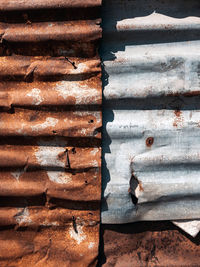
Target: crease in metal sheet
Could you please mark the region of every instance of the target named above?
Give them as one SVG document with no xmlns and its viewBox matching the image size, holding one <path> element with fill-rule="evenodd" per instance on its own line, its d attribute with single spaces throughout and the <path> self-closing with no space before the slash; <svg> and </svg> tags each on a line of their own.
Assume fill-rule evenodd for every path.
<svg viewBox="0 0 200 267">
<path fill-rule="evenodd" d="M 199 125 L 200 117 L 199 94 L 200 90 L 199 59 L 200 34 L 199 29 L 199 2 L 195 0 L 189 2 L 177 0 L 171 5 L 169 0 L 161 1 L 115 1 L 104 1 L 103 10 L 103 29 L 104 33 L 101 48 L 101 54 L 103 61 L 104 102 L 103 127 L 103 193 L 102 222 L 110 224 L 121 223 L 126 223 L 143 220 L 190 220 L 199 218 Z M 192 234 L 197 235 L 193 231 L 182 224 L 182 228 Z"/>
<path fill-rule="evenodd" d="M 100 13 L 101 1 L 81 1 L 77 0 L 73 1 L 12 1 L 0 1 L 0 136 L 0 156 L 1 160 L 0 183 L 0 266 L 53 266 L 95 266 L 98 254 L 101 192 L 101 128 L 102 124 L 101 105 L 102 100 L 101 67 L 98 51 L 99 39 L 101 38 Z"/>
</svg>

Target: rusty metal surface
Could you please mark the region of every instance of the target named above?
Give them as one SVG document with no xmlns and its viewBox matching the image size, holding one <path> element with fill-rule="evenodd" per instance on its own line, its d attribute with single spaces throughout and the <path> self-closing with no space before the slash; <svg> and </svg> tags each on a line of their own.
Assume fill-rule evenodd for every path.
<svg viewBox="0 0 200 267">
<path fill-rule="evenodd" d="M 199 16 L 200 6 L 197 0 L 187 1 L 177 0 L 173 2 L 169 0 L 159 1 L 108 0 L 103 3 L 103 39 L 101 53 L 104 64 L 104 121 L 103 152 L 104 157 L 103 170 L 103 177 L 104 203 L 102 209 L 102 223 L 127 223 L 141 220 L 165 220 L 198 219 L 200 200 L 199 158 L 200 110 L 199 100 L 200 84 L 199 66 L 200 46 Z"/>
<path fill-rule="evenodd" d="M 102 1 L 63 1 L 55 0 L 53 1 L 5 1 L 0 1 L 0 169 L 0 266 L 65 266 L 95 266 L 98 254 L 101 188 L 101 126 L 102 122 L 101 109 L 102 96 L 101 87 L 101 68 L 98 53 L 98 44 L 101 34 L 99 8 Z"/>
<path fill-rule="evenodd" d="M 89 0 L 85 1 L 79 0 L 53 0 L 42 0 L 44 1 L 38 0 L 6 0 L 6 4 L 5 1 L 1 0 L 0 3 L 0 10 L 19 10 L 34 9 L 38 9 L 45 8 L 43 9 L 52 8 L 81 8 L 79 7 L 84 8 L 100 6 L 101 4 L 101 0 Z"/>
<path fill-rule="evenodd" d="M 102 225 L 102 244 L 103 246 L 99 256 L 99 266 L 110 267 L 128 267 L 132 266 L 145 267 L 188 267 L 188 266 L 193 267 L 199 266 L 200 252 L 200 240 L 199 235 L 194 239 L 186 235 L 171 223 L 169 222 L 140 222 L 136 223 L 121 225 Z"/>
</svg>

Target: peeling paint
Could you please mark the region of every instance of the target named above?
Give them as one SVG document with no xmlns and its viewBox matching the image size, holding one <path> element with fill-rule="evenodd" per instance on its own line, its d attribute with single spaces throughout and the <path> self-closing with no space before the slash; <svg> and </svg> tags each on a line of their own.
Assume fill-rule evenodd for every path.
<svg viewBox="0 0 200 267">
<path fill-rule="evenodd" d="M 24 172 L 24 170 L 19 169 L 14 172 L 11 172 L 12 175 L 18 182 L 20 177 Z"/>
<path fill-rule="evenodd" d="M 77 231 L 76 233 L 73 227 L 70 228 L 69 233 L 72 239 L 73 238 L 75 240 L 78 245 L 80 245 L 86 238 L 86 236 L 83 231 L 83 226 L 79 225 L 77 227 Z"/>
<path fill-rule="evenodd" d="M 40 94 L 41 92 L 39 89 L 35 88 L 33 88 L 31 92 L 26 95 L 33 98 L 33 104 L 38 105 L 43 101 L 43 99 Z"/>
<path fill-rule="evenodd" d="M 71 174 L 63 172 L 53 171 L 47 171 L 47 173 L 49 177 L 50 180 L 55 183 L 62 184 L 67 184 L 71 182 L 72 180 Z"/>
<path fill-rule="evenodd" d="M 35 131 L 40 131 L 45 129 L 49 127 L 55 127 L 59 120 L 54 118 L 49 117 L 45 119 L 47 120 L 43 123 L 32 126 L 31 127 L 32 130 Z"/>
<path fill-rule="evenodd" d="M 95 243 L 94 242 L 90 242 L 88 246 L 89 249 L 92 249 L 95 245 Z"/>
<path fill-rule="evenodd" d="M 24 223 L 28 223 L 28 224 L 32 223 L 32 219 L 31 221 L 30 216 L 28 208 L 27 207 L 25 208 L 19 209 L 19 212 L 14 216 L 16 220 L 16 222 L 20 225 L 22 225 Z"/>
<path fill-rule="evenodd" d="M 86 104 L 91 102 L 91 100 L 94 104 L 97 103 L 99 95 L 97 90 L 93 88 L 87 87 L 89 86 L 76 82 L 62 81 L 56 84 L 55 90 L 58 92 L 59 96 L 64 97 L 62 98 L 66 99 L 69 97 L 71 97 L 75 99 L 75 104 Z"/>
<path fill-rule="evenodd" d="M 90 151 L 91 155 L 95 156 L 99 151 L 99 148 L 94 148 L 91 152 Z"/>
<path fill-rule="evenodd" d="M 46 167 L 50 166 L 59 167 L 65 167 L 65 162 L 59 159 L 59 154 L 65 153 L 65 148 L 61 147 L 55 147 L 41 146 L 35 151 L 35 155 L 37 160 L 40 165 Z M 51 174 L 50 176 L 52 177 Z"/>
</svg>

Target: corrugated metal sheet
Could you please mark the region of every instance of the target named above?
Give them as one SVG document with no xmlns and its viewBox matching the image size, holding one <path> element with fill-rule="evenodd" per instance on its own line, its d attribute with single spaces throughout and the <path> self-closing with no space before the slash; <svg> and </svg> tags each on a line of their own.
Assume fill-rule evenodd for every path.
<svg viewBox="0 0 200 267">
<path fill-rule="evenodd" d="M 0 227 L 0 266 L 87 266 L 94 266 L 98 255 L 101 185 L 101 135 L 100 130 L 102 121 L 101 116 L 101 68 L 98 53 L 98 43 L 101 33 L 99 14 L 101 0 L 73 1 L 55 1 L 0 1 L 0 132 Z"/>
<path fill-rule="evenodd" d="M 103 152 L 105 161 L 103 166 L 104 188 L 104 202 L 102 216 L 103 223 L 126 223 L 141 220 L 166 220 L 195 219 L 199 218 L 200 193 L 199 162 L 200 108 L 199 103 L 200 81 L 200 33 L 199 29 L 200 21 L 199 13 L 200 5 L 198 0 L 186 1 L 177 0 L 173 1 L 166 0 L 162 1 L 153 0 L 149 1 L 133 1 L 105 0 L 103 13 L 104 19 L 103 23 L 105 30 L 102 47 L 102 55 L 104 63 L 104 129 Z"/>
<path fill-rule="evenodd" d="M 199 246 L 199 236 L 195 239 L 191 238 L 178 230 L 171 222 L 139 222 L 137 223 L 118 225 L 103 225 L 102 229 L 102 233 L 104 240 L 104 251 L 101 251 L 100 256 L 100 266 L 109 267 L 113 266 L 118 267 L 128 267 L 137 266 L 144 267 L 148 266 L 169 267 L 178 267 L 199 266 L 200 249 Z"/>
</svg>

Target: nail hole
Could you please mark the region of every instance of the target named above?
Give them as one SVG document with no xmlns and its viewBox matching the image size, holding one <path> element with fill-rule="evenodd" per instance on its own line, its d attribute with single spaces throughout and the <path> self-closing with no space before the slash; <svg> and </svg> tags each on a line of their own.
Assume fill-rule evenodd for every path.
<svg viewBox="0 0 200 267">
<path fill-rule="evenodd" d="M 75 154 L 76 154 L 76 149 L 74 148 L 72 148 L 72 153 Z"/>
<path fill-rule="evenodd" d="M 154 138 L 152 137 L 148 137 L 146 140 L 146 146 L 148 147 L 152 146 L 154 142 Z"/>
<path fill-rule="evenodd" d="M 87 180 L 86 179 L 85 184 L 88 184 Z"/>
<path fill-rule="evenodd" d="M 88 123 L 94 123 L 94 120 L 91 119 Z"/>
</svg>

